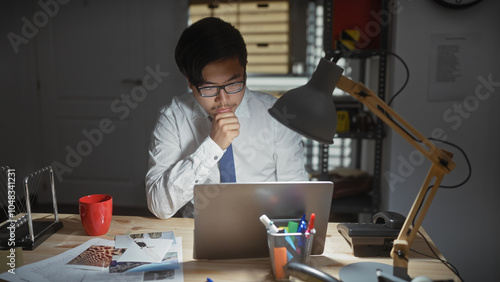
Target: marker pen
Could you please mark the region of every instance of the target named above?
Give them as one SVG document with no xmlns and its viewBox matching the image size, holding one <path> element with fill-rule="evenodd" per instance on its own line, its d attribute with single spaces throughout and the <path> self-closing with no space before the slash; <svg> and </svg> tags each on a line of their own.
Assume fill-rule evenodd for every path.
<svg viewBox="0 0 500 282">
<path fill-rule="evenodd" d="M 272 233 L 278 233 L 279 231 L 279 230 L 269 218 L 265 214 L 260 217 L 260 221 L 263 223 L 266 228 L 267 229 Z"/>
<path fill-rule="evenodd" d="M 309 222 L 306 233 L 310 233 L 310 231 L 314 228 L 315 218 L 315 213 L 311 213 L 310 219 Z"/>
</svg>

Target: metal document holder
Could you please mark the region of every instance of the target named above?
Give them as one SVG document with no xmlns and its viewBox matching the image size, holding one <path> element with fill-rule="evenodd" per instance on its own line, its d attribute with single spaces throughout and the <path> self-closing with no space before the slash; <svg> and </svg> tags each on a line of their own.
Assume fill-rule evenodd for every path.
<svg viewBox="0 0 500 282">
<path fill-rule="evenodd" d="M 286 264 L 292 262 L 296 262 L 308 265 L 309 263 L 312 247 L 314 236 L 316 232 L 313 228 L 309 234 L 299 233 L 275 233 L 267 232 L 268 244 L 273 275 L 276 281 L 289 281 L 290 274 L 288 272 L 285 268 Z M 278 255 L 277 249 L 282 249 L 284 253 Z M 275 223 L 279 226 L 280 219 L 275 221 Z"/>
<path fill-rule="evenodd" d="M 63 223 L 59 221 L 57 208 L 53 170 L 51 166 L 47 166 L 25 177 L 24 181 L 26 205 L 26 211 L 18 213 L 15 217 L 9 219 L 2 223 L 0 227 L 0 249 L 9 249 L 13 247 L 21 247 L 26 250 L 33 250 L 50 236 L 62 228 Z M 35 183 L 32 182 L 38 178 L 35 177 L 44 177 L 44 176 L 49 178 L 50 187 L 52 195 L 54 221 L 45 219 L 33 221 L 30 200 L 30 188 L 32 188 L 41 182 Z M 11 234 L 15 232 L 15 245 L 10 240 Z"/>
</svg>

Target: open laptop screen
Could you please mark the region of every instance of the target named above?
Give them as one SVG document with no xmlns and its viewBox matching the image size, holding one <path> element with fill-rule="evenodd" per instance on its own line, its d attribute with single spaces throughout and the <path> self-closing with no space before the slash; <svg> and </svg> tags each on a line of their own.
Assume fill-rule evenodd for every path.
<svg viewBox="0 0 500 282">
<path fill-rule="evenodd" d="M 308 219 L 312 212 L 316 214 L 315 226 L 316 232 L 312 249 L 312 255 L 323 253 L 333 190 L 333 182 L 314 181 L 310 182 L 280 182 L 201 184 L 194 187 L 194 259 L 223 259 L 269 257 L 266 228 L 259 220 L 261 215 L 265 214 L 271 219 L 300 219 L 304 213 Z"/>
</svg>

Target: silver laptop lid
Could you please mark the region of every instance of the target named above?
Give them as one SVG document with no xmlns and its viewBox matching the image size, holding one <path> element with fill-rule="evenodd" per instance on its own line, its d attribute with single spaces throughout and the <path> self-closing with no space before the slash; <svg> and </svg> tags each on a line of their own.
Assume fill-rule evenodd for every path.
<svg viewBox="0 0 500 282">
<path fill-rule="evenodd" d="M 202 184 L 194 186 L 194 251 L 193 258 L 198 259 L 223 259 L 269 257 L 266 230 L 258 218 L 265 213 L 270 219 L 300 219 L 304 213 L 308 219 L 312 212 L 316 214 L 315 225 L 316 233 L 311 254 L 319 254 L 323 253 L 333 191 L 333 183 L 325 181 L 313 181 L 309 182 L 277 182 L 243 183 Z"/>
</svg>

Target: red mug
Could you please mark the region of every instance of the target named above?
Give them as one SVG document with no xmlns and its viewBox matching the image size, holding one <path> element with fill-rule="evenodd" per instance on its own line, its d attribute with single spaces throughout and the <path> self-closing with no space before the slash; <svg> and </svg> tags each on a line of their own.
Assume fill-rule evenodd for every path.
<svg viewBox="0 0 500 282">
<path fill-rule="evenodd" d="M 89 195 L 79 198 L 79 209 L 81 221 L 86 233 L 91 236 L 98 236 L 103 235 L 107 233 L 109 229 L 112 217 L 112 198 L 110 195 L 100 194 L 96 194 L 92 195 Z"/>
</svg>

